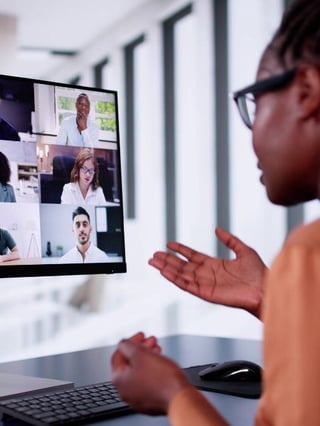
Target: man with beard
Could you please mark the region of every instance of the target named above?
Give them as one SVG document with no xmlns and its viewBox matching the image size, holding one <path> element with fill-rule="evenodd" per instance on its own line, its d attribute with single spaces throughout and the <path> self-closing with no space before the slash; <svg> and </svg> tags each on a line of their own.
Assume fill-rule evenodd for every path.
<svg viewBox="0 0 320 426">
<path fill-rule="evenodd" d="M 73 211 L 72 215 L 73 225 L 72 229 L 77 239 L 77 243 L 75 247 L 68 251 L 65 255 L 61 257 L 59 263 L 88 263 L 105 262 L 109 259 L 106 253 L 95 246 L 93 244 L 90 240 L 90 235 L 92 231 L 92 226 L 90 222 L 90 217 L 88 213 L 84 208 L 79 206 Z"/>
</svg>

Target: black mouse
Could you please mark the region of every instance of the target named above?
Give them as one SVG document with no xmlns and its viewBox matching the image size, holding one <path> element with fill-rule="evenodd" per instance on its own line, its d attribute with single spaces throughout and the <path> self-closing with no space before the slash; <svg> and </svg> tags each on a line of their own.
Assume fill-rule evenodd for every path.
<svg viewBox="0 0 320 426">
<path fill-rule="evenodd" d="M 213 364 L 209 367 L 205 368 L 198 373 L 201 379 L 206 380 L 216 381 L 233 382 L 257 382 L 261 381 L 262 373 L 262 368 L 257 364 L 249 361 L 241 360 L 234 360 L 221 363 Z"/>
</svg>

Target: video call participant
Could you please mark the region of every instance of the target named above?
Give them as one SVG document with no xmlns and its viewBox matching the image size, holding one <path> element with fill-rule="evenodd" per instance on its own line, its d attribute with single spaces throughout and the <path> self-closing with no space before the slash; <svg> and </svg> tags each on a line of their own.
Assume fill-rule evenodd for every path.
<svg viewBox="0 0 320 426">
<path fill-rule="evenodd" d="M 80 151 L 76 158 L 74 166 L 71 173 L 70 183 L 64 185 L 61 197 L 61 203 L 64 204 L 87 205 L 103 205 L 107 203 L 102 189 L 99 185 L 99 170 L 97 162 L 91 150 L 86 148 Z"/>
<path fill-rule="evenodd" d="M 9 162 L 6 156 L 1 152 L 0 153 L 0 202 L 16 202 L 16 198 L 15 195 L 14 190 L 11 184 L 9 184 L 11 173 Z"/>
<path fill-rule="evenodd" d="M 239 110 L 244 122 L 253 131 L 253 146 L 262 174 L 261 181 L 266 187 L 268 197 L 274 204 L 286 206 L 320 198 L 320 73 L 319 69 L 320 51 L 320 0 L 295 0 L 290 6 L 273 38 L 263 53 L 259 64 L 256 83 L 235 94 L 235 100 L 241 104 Z M 319 424 L 318 396 L 320 391 L 320 370 L 316 368 L 320 355 L 319 307 L 320 299 L 320 271 L 319 267 L 320 247 L 320 219 L 291 231 L 281 251 L 264 277 L 262 290 L 266 293 L 263 297 L 262 316 L 264 323 L 264 360 L 263 393 L 256 416 L 255 425 L 296 425 L 307 424 L 311 426 Z M 227 424 L 216 408 L 207 401 L 204 396 L 189 384 L 183 373 L 175 363 L 159 354 L 160 349 L 154 337 L 146 338 L 141 332 L 129 339 L 121 342 L 112 359 L 113 379 L 123 399 L 129 402 L 135 410 L 152 414 L 167 413 L 172 425 L 193 425 L 202 426 Z M 202 280 L 194 283 L 193 270 L 186 269 L 176 284 L 187 290 L 191 280 L 191 292 L 201 297 L 231 305 L 235 299 L 241 305 L 241 292 L 246 288 L 241 282 L 236 297 L 232 297 L 230 291 L 211 277 L 211 296 L 205 275 Z M 256 102 L 255 116 L 251 120 L 245 107 L 246 96 Z M 167 263 L 165 276 L 175 282 L 174 275 L 177 265 L 171 257 L 172 271 Z M 197 263 L 197 253 L 188 252 L 187 257 Z M 246 299 L 251 291 L 244 291 L 242 304 L 247 305 Z M 245 247 L 242 243 L 234 239 L 232 246 Z"/>
<path fill-rule="evenodd" d="M 20 256 L 16 243 L 11 235 L 7 230 L 0 228 L 0 263 L 7 262 L 7 261 L 20 259 Z"/>
<path fill-rule="evenodd" d="M 64 145 L 68 145 L 91 148 L 97 146 L 99 131 L 98 125 L 90 119 L 89 115 L 90 111 L 90 101 L 88 95 L 84 93 L 82 93 L 77 97 L 75 105 L 76 109 L 76 114 L 66 118 L 62 121 L 60 129 L 56 140 L 56 144 Z"/>
<path fill-rule="evenodd" d="M 90 240 L 90 236 L 93 228 L 90 222 L 90 217 L 87 211 L 83 207 L 79 206 L 73 211 L 72 216 L 73 225 L 72 226 L 72 230 L 75 236 L 77 241 L 76 246 L 69 251 L 63 256 L 60 258 L 59 263 L 92 263 L 96 262 L 98 263 L 107 261 L 108 257 L 106 253 L 95 246 L 93 244 Z"/>
<path fill-rule="evenodd" d="M 4 119 L 1 115 L 1 102 L 2 102 L 1 98 L 2 94 L 2 89 L 0 84 L 0 140 L 5 140 L 20 141 L 20 137 L 16 129 Z"/>
</svg>

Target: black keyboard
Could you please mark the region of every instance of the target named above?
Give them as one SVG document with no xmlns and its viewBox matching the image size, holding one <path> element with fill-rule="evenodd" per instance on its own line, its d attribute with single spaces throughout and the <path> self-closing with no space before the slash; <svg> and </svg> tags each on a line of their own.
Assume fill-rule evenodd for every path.
<svg viewBox="0 0 320 426">
<path fill-rule="evenodd" d="M 0 401 L 0 411 L 4 416 L 4 421 L 7 416 L 12 417 L 33 425 L 43 426 L 54 425 L 88 423 L 98 419 L 112 417 L 118 415 L 123 415 L 132 412 L 128 405 L 121 400 L 117 391 L 111 382 L 106 382 L 74 388 L 75 389 L 61 391 L 50 393 L 37 394 L 30 396 L 12 398 Z"/>
</svg>

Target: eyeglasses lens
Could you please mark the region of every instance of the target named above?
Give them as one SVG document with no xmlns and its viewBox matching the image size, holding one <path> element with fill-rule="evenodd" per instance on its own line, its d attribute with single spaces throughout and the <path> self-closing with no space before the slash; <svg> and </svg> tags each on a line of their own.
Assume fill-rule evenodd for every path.
<svg viewBox="0 0 320 426">
<path fill-rule="evenodd" d="M 238 107 L 241 117 L 245 124 L 249 129 L 252 129 L 252 127 L 255 117 L 255 107 L 256 109 L 255 101 L 252 95 L 251 94 L 248 94 L 241 96 L 237 99 L 237 103 Z"/>
<path fill-rule="evenodd" d="M 85 167 L 81 167 L 81 169 L 84 173 L 85 174 L 89 174 L 91 177 L 94 173 L 94 169 L 89 169 Z"/>
</svg>

